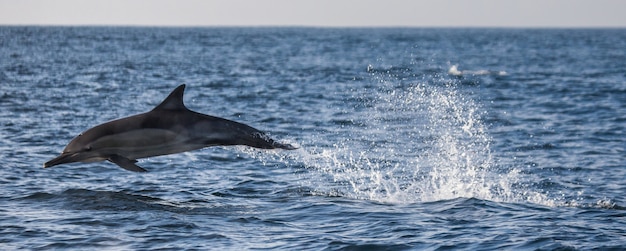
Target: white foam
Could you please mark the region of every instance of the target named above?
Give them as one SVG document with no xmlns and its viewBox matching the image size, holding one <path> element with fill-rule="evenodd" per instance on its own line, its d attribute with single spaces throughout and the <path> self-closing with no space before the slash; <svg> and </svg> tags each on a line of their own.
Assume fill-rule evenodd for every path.
<svg viewBox="0 0 626 251">
<path fill-rule="evenodd" d="M 490 75 L 505 76 L 509 74 L 505 71 L 492 71 L 483 69 L 477 70 L 462 70 L 462 71 L 458 69 L 458 65 L 453 65 L 449 68 L 448 73 L 450 75 L 457 76 L 470 75 L 477 76 Z"/>
<path fill-rule="evenodd" d="M 453 65 L 449 68 L 448 73 L 448 74 L 456 76 L 460 76 L 464 73 L 458 70 L 458 65 Z"/>
</svg>

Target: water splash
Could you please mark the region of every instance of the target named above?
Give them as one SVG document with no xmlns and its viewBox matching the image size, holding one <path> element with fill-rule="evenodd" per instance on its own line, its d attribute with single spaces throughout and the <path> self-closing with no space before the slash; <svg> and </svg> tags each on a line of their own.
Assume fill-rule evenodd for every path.
<svg viewBox="0 0 626 251">
<path fill-rule="evenodd" d="M 498 187 L 503 185 L 491 182 L 487 170 L 493 165 L 490 148 L 490 139 L 486 133 L 475 104 L 469 99 L 459 94 L 457 89 L 452 86 L 438 86 L 422 84 L 417 84 L 402 88 L 387 85 L 368 106 L 371 107 L 358 122 L 363 127 L 352 131 L 348 138 L 336 144 L 330 149 L 323 149 L 315 151 L 303 161 L 308 165 L 314 167 L 320 172 L 331 177 L 334 191 L 346 196 L 383 202 L 402 203 L 443 200 L 461 197 L 474 197 L 493 200 L 499 196 L 493 193 L 504 190 Z"/>
<path fill-rule="evenodd" d="M 346 197 L 390 203 L 408 203 L 447 200 L 461 197 L 482 199 L 501 202 L 529 202 L 546 205 L 553 205 L 553 201 L 542 194 L 523 186 L 523 178 L 518 169 L 499 167 L 491 149 L 492 140 L 482 119 L 486 112 L 453 80 L 440 77 L 425 82 L 409 84 L 382 78 L 374 89 L 354 90 L 351 100 L 356 100 L 352 110 L 337 112 L 345 116 L 340 124 L 341 130 L 328 129 L 326 135 L 318 135 L 312 138 L 287 161 L 301 164 L 308 172 L 300 172 L 302 185 L 311 188 L 315 194 Z"/>
</svg>

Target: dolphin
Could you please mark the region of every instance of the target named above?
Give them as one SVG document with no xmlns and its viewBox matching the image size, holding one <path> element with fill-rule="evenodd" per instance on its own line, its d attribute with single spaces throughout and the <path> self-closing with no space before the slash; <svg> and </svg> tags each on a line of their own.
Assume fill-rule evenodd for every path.
<svg viewBox="0 0 626 251">
<path fill-rule="evenodd" d="M 107 160 L 127 170 L 137 172 L 146 172 L 145 169 L 136 165 L 137 159 L 179 153 L 214 146 L 243 145 L 264 149 L 280 149 L 293 150 L 297 148 L 289 144 L 283 144 L 273 140 L 264 133 L 250 126 L 233 121 L 196 112 L 190 110 L 183 104 L 183 94 L 185 87 L 184 83 L 172 91 L 166 99 L 149 112 L 115 120 L 101 124 L 89 129 L 72 139 L 59 156 L 45 163 L 44 168 L 75 162 L 94 162 Z"/>
</svg>

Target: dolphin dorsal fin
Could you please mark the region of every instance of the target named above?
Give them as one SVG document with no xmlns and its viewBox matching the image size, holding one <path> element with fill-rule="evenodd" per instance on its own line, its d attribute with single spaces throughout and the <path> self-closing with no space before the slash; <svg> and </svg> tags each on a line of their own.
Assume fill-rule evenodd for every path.
<svg viewBox="0 0 626 251">
<path fill-rule="evenodd" d="M 153 109 L 154 110 L 188 110 L 184 104 L 183 101 L 183 95 L 185 87 L 185 84 L 182 84 L 172 91 L 167 98 L 163 100 L 160 104 Z"/>
</svg>

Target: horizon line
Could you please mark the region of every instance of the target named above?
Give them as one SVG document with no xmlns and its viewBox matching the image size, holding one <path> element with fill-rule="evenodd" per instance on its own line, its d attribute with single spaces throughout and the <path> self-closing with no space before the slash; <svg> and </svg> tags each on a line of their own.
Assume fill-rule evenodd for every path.
<svg viewBox="0 0 626 251">
<path fill-rule="evenodd" d="M 195 25 L 163 24 L 41 24 L 37 23 L 23 24 L 4 24 L 0 23 L 0 27 L 102 27 L 155 28 L 311 28 L 344 29 L 366 29 L 370 28 L 391 29 L 404 29 L 420 28 L 427 29 L 431 28 L 452 29 L 541 29 L 626 29 L 626 26 L 616 25 L 600 25 L 578 26 L 560 26 L 556 25 L 552 26 L 528 25 L 530 26 L 518 25 L 505 25 L 501 26 L 493 25 L 469 25 L 465 26 L 457 25 L 372 25 L 309 25 L 287 24 L 271 24 L 249 25 L 218 24 L 208 25 L 199 24 Z"/>
</svg>

